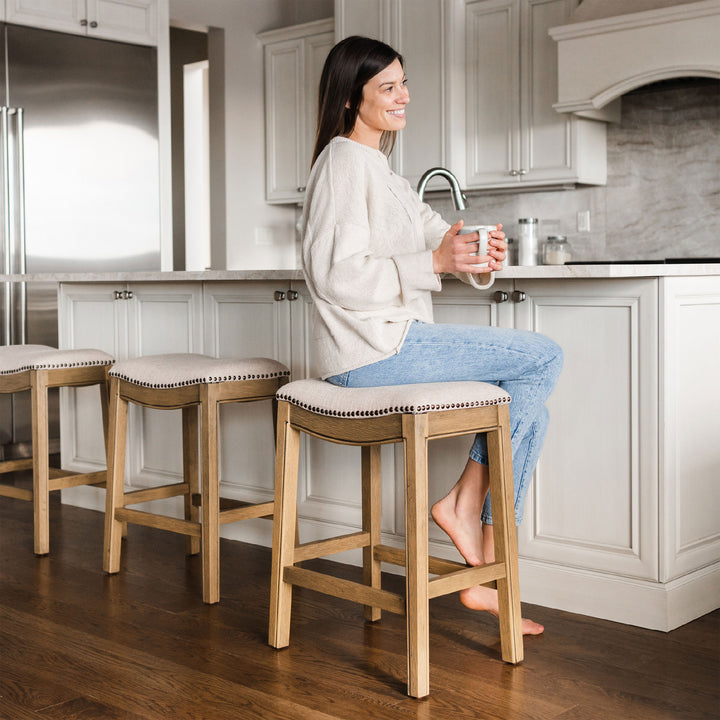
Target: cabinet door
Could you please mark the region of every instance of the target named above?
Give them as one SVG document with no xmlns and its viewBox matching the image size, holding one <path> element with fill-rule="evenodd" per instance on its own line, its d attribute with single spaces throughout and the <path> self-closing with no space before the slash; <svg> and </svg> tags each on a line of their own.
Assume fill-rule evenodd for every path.
<svg viewBox="0 0 720 720">
<path fill-rule="evenodd" d="M 204 320 L 206 353 L 218 357 L 266 357 L 275 359 L 290 366 L 290 310 L 288 300 L 275 300 L 275 292 L 283 292 L 287 298 L 288 283 L 246 282 L 233 283 L 205 283 Z M 223 496 L 255 502 L 272 500 L 274 477 L 274 431 L 271 401 L 249 403 L 229 403 L 222 406 L 220 412 L 220 474 Z"/>
<path fill-rule="evenodd" d="M 667 582 L 704 567 L 711 567 L 720 557 L 720 454 L 718 447 L 720 424 L 717 401 L 720 396 L 720 276 L 662 278 L 662 305 L 663 309 L 662 352 L 663 361 L 661 384 L 662 399 L 661 456 L 663 502 L 661 506 L 662 544 L 661 581 Z"/>
<path fill-rule="evenodd" d="M 550 28 L 564 24 L 577 3 L 575 0 L 526 0 L 521 7 L 520 39 L 521 57 L 521 152 L 518 162 L 518 168 L 527 171 L 518 178 L 527 183 L 574 179 L 578 171 L 579 142 L 585 139 L 588 133 L 600 134 L 604 150 L 605 123 L 582 120 L 571 114 L 557 112 L 552 106 L 557 100 L 557 45 L 548 32 Z"/>
<path fill-rule="evenodd" d="M 332 32 L 310 36 L 304 40 L 304 58 L 305 90 L 304 94 L 305 110 L 304 141 L 303 145 L 304 155 L 300 168 L 299 186 L 303 192 L 310 172 L 315 142 L 318 110 L 318 94 L 319 84 L 325 60 L 334 43 L 334 36 Z"/>
<path fill-rule="evenodd" d="M 294 39 L 265 46 L 265 97 L 267 157 L 266 162 L 266 197 L 268 201 L 291 202 L 299 200 L 302 196 L 301 189 L 305 182 L 304 173 L 299 169 L 305 158 L 304 87 L 302 39 Z"/>
<path fill-rule="evenodd" d="M 6 18 L 8 22 L 76 34 L 86 34 L 87 22 L 86 4 L 85 0 L 6 0 Z"/>
<path fill-rule="evenodd" d="M 156 45 L 158 40 L 157 15 L 157 0 L 87 0 L 87 31 L 89 35 L 101 38 L 133 43 L 149 45 Z"/>
<path fill-rule="evenodd" d="M 127 356 L 127 308 L 125 300 L 116 297 L 115 292 L 121 293 L 127 288 L 122 284 L 62 284 L 60 288 L 58 313 L 59 323 L 59 347 L 63 349 L 92 348 L 105 351 L 119 361 Z M 65 469 L 83 472 L 91 472 L 105 467 L 105 456 L 99 388 L 95 386 L 84 388 L 61 388 L 60 395 L 61 451 L 62 465 Z"/>
<path fill-rule="evenodd" d="M 443 280 L 443 291 L 433 297 L 433 310 L 435 322 L 442 323 L 488 326 L 507 326 L 512 319 L 512 308 L 509 301 L 497 302 L 495 293 L 509 294 L 512 288 L 511 281 L 497 280 L 489 291 L 479 291 L 464 283 L 454 280 Z M 445 495 L 459 478 L 468 458 L 468 454 L 473 441 L 473 435 L 434 440 L 429 446 L 429 489 L 429 503 L 434 503 Z M 434 551 L 444 556 L 460 560 L 460 556 L 447 536 L 435 523 L 431 523 L 429 532 Z M 402 452 L 398 451 L 398 477 L 402 480 Z M 398 484 L 398 508 L 402 513 L 402 483 Z"/>
<path fill-rule="evenodd" d="M 337 533 L 338 526 L 349 532 L 361 529 L 361 448 L 322 441 L 302 434 L 299 459 L 298 510 L 300 517 L 311 522 L 301 523 L 301 540 L 305 542 Z M 288 303 L 291 315 L 293 379 L 318 376 L 313 355 L 312 328 L 312 301 L 304 282 L 292 282 L 292 290 L 298 293 L 297 298 Z M 386 445 L 381 449 L 382 495 L 382 533 L 404 534 L 403 520 L 396 526 L 395 497 L 394 445 Z M 360 560 L 359 551 L 353 559 Z"/>
<path fill-rule="evenodd" d="M 126 303 L 127 319 L 128 357 L 169 353 L 203 353 L 202 322 L 202 286 L 198 283 L 137 283 L 129 286 L 130 297 Z M 168 482 L 168 476 L 178 477 L 182 475 L 181 410 L 155 410 L 131 405 L 129 418 L 127 475 L 131 485 L 144 486 Z"/>
<path fill-rule="evenodd" d="M 516 327 L 540 332 L 554 339 L 563 349 L 565 362 L 558 384 L 547 404 L 551 421 L 519 531 L 520 551 L 524 557 L 622 575 L 656 580 L 658 572 L 657 521 L 657 425 L 658 349 L 657 280 L 594 280 L 516 281 L 516 289 L 526 292 L 526 301 L 515 303 Z"/>
<path fill-rule="evenodd" d="M 520 115 L 519 61 L 520 57 L 519 36 L 519 6 L 516 0 L 485 0 L 468 4 L 466 10 L 466 121 L 467 143 L 467 187 L 519 182 L 519 165 Z"/>
</svg>

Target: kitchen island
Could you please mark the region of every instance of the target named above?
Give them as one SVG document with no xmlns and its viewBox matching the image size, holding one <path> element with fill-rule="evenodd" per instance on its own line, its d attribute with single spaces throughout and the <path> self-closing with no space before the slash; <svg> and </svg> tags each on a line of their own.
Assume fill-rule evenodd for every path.
<svg viewBox="0 0 720 720">
<path fill-rule="evenodd" d="M 566 367 L 548 404 L 552 422 L 519 530 L 522 600 L 663 631 L 671 629 L 720 606 L 720 418 L 715 408 L 720 395 L 720 264 L 702 264 L 577 265 L 506 268 L 488 290 L 478 291 L 449 277 L 435 298 L 435 320 L 522 328 L 546 333 L 564 347 Z M 291 366 L 294 379 L 313 376 L 310 300 L 299 270 L 33 275 L 28 280 L 59 282 L 61 346 L 96 346 L 120 358 L 164 352 L 203 352 L 215 355 L 268 355 Z M 301 449 L 300 539 L 316 539 L 360 527 L 360 450 L 307 440 Z M 224 495 L 257 502 L 273 497 L 273 437 L 269 404 L 266 412 L 229 406 L 223 408 L 221 476 Z M 166 413 L 145 425 L 145 410 L 130 417 L 128 482 L 140 488 L 180 475 L 180 414 Z M 104 464 L 98 404 L 85 388 L 64 393 L 61 406 L 63 466 L 79 470 L 96 469 Z M 383 447 L 383 543 L 400 546 L 403 541 L 401 447 Z M 430 501 L 440 498 L 454 482 L 464 462 L 471 438 L 436 441 L 430 448 Z M 270 545 L 270 523 L 259 520 L 223 528 L 226 537 Z M 65 491 L 63 501 L 102 510 L 103 492 L 90 487 Z M 434 527 L 430 537 L 434 554 L 459 557 L 442 532 Z M 347 562 L 359 563 L 359 555 L 348 554 Z"/>
</svg>

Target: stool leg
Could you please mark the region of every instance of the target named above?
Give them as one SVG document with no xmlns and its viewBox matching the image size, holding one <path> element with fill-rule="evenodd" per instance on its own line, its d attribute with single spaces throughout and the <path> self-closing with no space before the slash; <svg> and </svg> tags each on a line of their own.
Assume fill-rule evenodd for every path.
<svg viewBox="0 0 720 720">
<path fill-rule="evenodd" d="M 498 407 L 500 425 L 498 430 L 487 433 L 488 443 L 491 500 L 492 508 L 495 561 L 504 563 L 506 572 L 505 577 L 497 581 L 502 658 L 505 662 L 516 664 L 523 660 L 523 643 L 521 617 L 517 541 L 514 508 L 513 477 L 509 413 L 507 404 Z"/>
<path fill-rule="evenodd" d="M 274 509 L 271 578 L 271 591 L 269 617 L 269 644 L 276 648 L 286 647 L 289 643 L 292 595 L 292 585 L 283 581 L 284 568 L 293 565 L 297 517 L 297 486 L 299 443 L 299 431 L 290 425 L 290 405 L 280 401 L 278 410 Z"/>
<path fill-rule="evenodd" d="M 197 505 L 193 503 L 193 499 L 199 492 L 198 433 L 198 410 L 196 405 L 182 408 L 183 477 L 189 488 L 188 492 L 184 497 L 184 505 L 185 519 L 192 522 L 199 523 L 199 511 Z M 200 553 L 200 538 L 193 536 L 186 536 L 186 551 L 190 556 Z"/>
<path fill-rule="evenodd" d="M 108 368 L 105 369 L 105 378 L 104 382 L 99 384 L 99 389 L 101 405 L 101 409 L 103 428 L 103 438 L 106 456 L 106 491 L 107 493 L 108 468 L 107 459 L 109 456 L 109 394 L 110 389 L 109 386 Z M 127 522 L 122 522 L 122 536 L 127 537 Z"/>
<path fill-rule="evenodd" d="M 124 523 L 115 519 L 116 510 L 124 506 L 124 487 L 126 443 L 128 402 L 120 396 L 119 381 L 114 377 L 110 381 L 110 398 L 107 463 L 106 500 L 103 571 L 112 574 L 120 571 L 121 546 Z"/>
<path fill-rule="evenodd" d="M 49 453 L 48 426 L 48 396 L 47 371 L 33 371 L 31 378 L 33 480 L 34 536 L 34 553 L 39 556 L 47 555 L 49 551 Z"/>
<path fill-rule="evenodd" d="M 406 588 L 408 695 L 419 698 L 429 695 L 429 627 L 428 514 L 427 471 L 427 415 L 402 415 L 405 459 L 405 477 Z"/>
<path fill-rule="evenodd" d="M 201 394 L 202 429 L 202 476 L 201 491 L 202 495 L 201 508 L 202 523 L 201 532 L 203 578 L 203 602 L 210 604 L 218 603 L 220 594 L 219 569 L 219 486 L 218 457 L 218 416 L 217 385 L 207 384 L 202 387 Z"/>
<path fill-rule="evenodd" d="M 381 543 L 381 446 L 376 445 L 362 447 L 362 527 L 364 532 L 368 532 L 370 536 L 370 544 L 363 548 L 363 583 L 377 589 L 381 587 L 381 562 L 374 557 L 374 548 Z M 370 621 L 378 621 L 381 616 L 380 608 L 365 605 L 365 618 Z"/>
</svg>

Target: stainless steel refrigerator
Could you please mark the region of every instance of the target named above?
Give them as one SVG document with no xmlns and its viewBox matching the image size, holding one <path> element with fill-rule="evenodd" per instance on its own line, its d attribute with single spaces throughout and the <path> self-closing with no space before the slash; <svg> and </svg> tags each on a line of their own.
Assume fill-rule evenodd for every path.
<svg viewBox="0 0 720 720">
<path fill-rule="evenodd" d="M 160 268 L 157 93 L 157 49 L 0 23 L 0 224 L 2 273 L 15 274 L 149 270 Z M 57 344 L 57 304 L 55 283 L 3 282 L 0 294 L 0 342 L 4 344 Z M 0 447 L 5 458 L 29 454 L 30 428 L 29 398 L 21 394 L 0 397 Z M 57 397 L 52 399 L 51 437 L 57 436 Z"/>
</svg>

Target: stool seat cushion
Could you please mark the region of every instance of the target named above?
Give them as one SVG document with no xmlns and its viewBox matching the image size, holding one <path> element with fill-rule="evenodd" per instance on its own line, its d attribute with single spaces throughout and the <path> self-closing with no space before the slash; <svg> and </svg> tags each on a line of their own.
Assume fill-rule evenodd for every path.
<svg viewBox="0 0 720 720">
<path fill-rule="evenodd" d="M 102 351 L 94 349 L 74 349 L 62 350 L 43 345 L 11 345 L 0 347 L 0 375 L 7 375 L 30 370 L 55 369 L 111 365 L 114 361 L 114 357 Z"/>
<path fill-rule="evenodd" d="M 278 391 L 277 398 L 317 414 L 336 417 L 356 418 L 400 414 L 416 414 L 493 405 L 508 404 L 511 399 L 509 394 L 492 384 L 474 381 L 423 383 L 362 388 L 343 388 L 318 379 L 306 379 L 289 383 Z"/>
<path fill-rule="evenodd" d="M 137 385 L 156 389 L 169 388 L 200 384 L 208 384 L 288 377 L 290 372 L 286 366 L 275 360 L 261 357 L 236 359 L 230 358 L 216 358 L 200 354 L 185 353 L 144 356 L 119 362 L 110 371 L 108 375 Z"/>
</svg>

